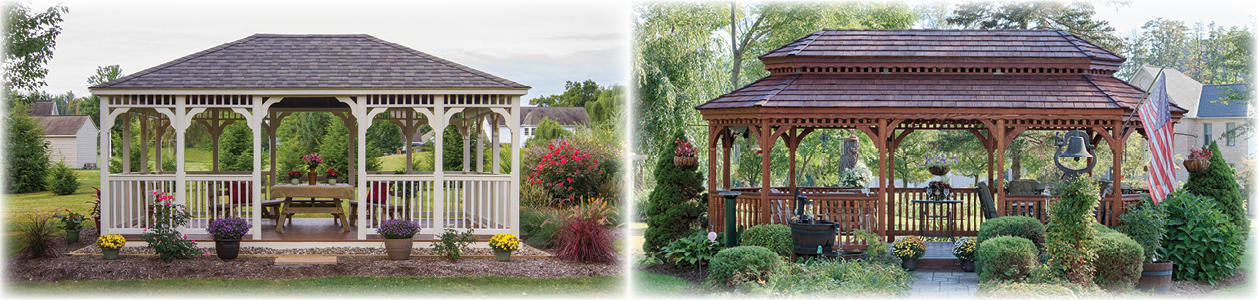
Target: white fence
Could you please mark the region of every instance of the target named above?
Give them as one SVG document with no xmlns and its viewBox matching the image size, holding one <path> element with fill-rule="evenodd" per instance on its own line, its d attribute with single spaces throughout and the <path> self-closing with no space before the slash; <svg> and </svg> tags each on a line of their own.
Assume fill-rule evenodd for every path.
<svg viewBox="0 0 1258 300">
<path fill-rule="evenodd" d="M 466 175 L 446 176 L 441 187 L 443 192 L 442 201 L 435 201 L 436 190 L 435 177 L 427 174 L 419 175 L 367 175 L 367 201 L 359 201 L 359 209 L 366 210 L 367 222 L 359 225 L 359 229 L 373 234 L 381 221 L 396 218 L 414 220 L 422 227 L 421 234 L 440 234 L 447 228 L 462 230 L 473 229 L 479 234 L 510 233 L 512 212 L 510 175 Z"/>
<path fill-rule="evenodd" d="M 185 233 L 203 233 L 211 220 L 233 216 L 241 218 L 251 222 L 253 201 L 262 197 L 253 195 L 253 186 L 251 174 L 190 174 L 185 177 L 186 192 L 185 203 L 191 213 L 192 218 L 186 228 Z"/>
<path fill-rule="evenodd" d="M 166 174 L 110 174 L 109 179 L 107 193 L 102 195 L 102 201 L 107 201 L 107 209 L 102 207 L 102 221 L 112 233 L 137 234 L 141 233 L 153 222 L 149 206 L 155 203 L 157 197 L 156 193 L 173 195 L 175 191 L 175 176 Z"/>
</svg>

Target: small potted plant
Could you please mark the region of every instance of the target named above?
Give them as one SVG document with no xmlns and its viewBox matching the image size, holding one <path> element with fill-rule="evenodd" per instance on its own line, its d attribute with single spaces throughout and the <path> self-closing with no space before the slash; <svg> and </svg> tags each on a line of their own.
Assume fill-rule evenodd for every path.
<svg viewBox="0 0 1258 300">
<path fill-rule="evenodd" d="M 73 212 L 68 209 L 65 209 L 66 214 L 62 215 L 57 215 L 61 220 L 63 229 L 65 230 L 66 241 L 68 244 L 77 243 L 79 239 L 81 228 L 82 230 L 82 224 L 85 219 L 83 215 Z"/>
<path fill-rule="evenodd" d="M 339 174 L 340 174 L 337 170 L 330 168 L 327 171 L 327 180 L 330 185 L 332 185 L 336 184 L 339 178 Z"/>
<path fill-rule="evenodd" d="M 288 174 L 291 183 L 295 185 L 300 183 L 300 180 L 303 174 L 303 172 L 298 170 L 293 170 L 295 171 L 289 171 Z"/>
<path fill-rule="evenodd" d="M 495 256 L 498 261 L 509 261 L 510 259 L 511 253 L 519 248 L 519 239 L 513 234 L 497 234 L 491 237 L 489 244 L 494 251 Z"/>
<path fill-rule="evenodd" d="M 902 260 L 902 267 L 909 271 L 914 271 L 916 268 L 917 260 L 923 256 L 926 249 L 925 243 L 918 236 L 909 236 L 898 238 L 893 244 L 894 250 L 894 254 Z"/>
<path fill-rule="evenodd" d="M 1190 152 L 1189 157 L 1184 160 L 1183 163 L 1187 171 L 1194 173 L 1205 171 L 1210 166 L 1210 159 L 1213 154 L 1209 148 L 1203 148 L 1194 146 L 1190 148 Z"/>
<path fill-rule="evenodd" d="M 96 246 L 100 248 L 105 260 L 114 260 L 118 259 L 120 250 L 125 244 L 125 238 L 120 234 L 111 234 L 99 236 L 96 242 Z"/>
<path fill-rule="evenodd" d="M 381 223 L 376 230 L 378 234 L 382 235 L 385 239 L 384 243 L 388 257 L 392 260 L 405 260 L 409 259 L 413 245 L 413 236 L 420 231 L 420 227 L 417 223 L 402 219 L 390 219 Z"/>
<path fill-rule="evenodd" d="M 317 175 L 317 171 L 316 169 L 322 161 L 321 157 L 315 154 L 309 154 L 302 157 L 302 160 L 306 165 L 308 169 L 307 175 L 308 174 L 309 185 L 316 185 Z"/>
<path fill-rule="evenodd" d="M 951 160 L 942 155 L 937 156 L 923 156 L 923 162 L 916 164 L 921 167 L 925 167 L 932 175 L 939 176 L 943 176 L 950 172 L 951 165 L 959 162 L 959 157 L 952 157 Z"/>
<path fill-rule="evenodd" d="M 696 156 L 696 149 L 689 141 L 677 138 L 675 142 L 678 145 L 674 152 L 674 164 L 679 167 L 692 167 L 697 166 L 698 161 Z"/>
<path fill-rule="evenodd" d="M 958 258 L 958 262 L 961 266 L 963 271 L 968 272 L 975 272 L 975 266 L 974 261 L 977 244 L 975 237 L 964 237 L 955 241 L 952 249 L 953 255 Z"/>
<path fill-rule="evenodd" d="M 211 222 L 206 229 L 214 238 L 217 255 L 220 259 L 234 259 L 239 255 L 240 241 L 243 236 L 252 226 L 243 219 L 235 216 L 228 217 L 217 219 Z"/>
<path fill-rule="evenodd" d="M 100 215 L 100 191 L 98 187 L 93 187 L 95 193 L 92 197 L 95 199 L 87 201 L 85 203 L 94 205 L 91 211 L 91 215 L 95 223 L 95 233 L 100 236 L 102 225 Z"/>
</svg>

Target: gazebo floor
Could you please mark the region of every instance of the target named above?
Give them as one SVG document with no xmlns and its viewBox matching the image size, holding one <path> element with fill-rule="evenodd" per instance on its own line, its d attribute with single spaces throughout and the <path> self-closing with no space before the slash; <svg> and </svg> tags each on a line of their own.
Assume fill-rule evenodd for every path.
<svg viewBox="0 0 1258 300">
<path fill-rule="evenodd" d="M 251 239 L 247 234 L 242 241 L 242 246 L 267 246 L 259 243 L 294 242 L 325 243 L 329 246 L 350 246 L 357 243 L 369 243 L 375 246 L 384 240 L 382 236 L 369 232 L 366 240 L 358 240 L 358 227 L 350 225 L 350 231 L 345 232 L 338 221 L 334 223 L 331 218 L 293 218 L 291 223 L 283 228 L 283 233 L 275 232 L 274 221 L 267 219 L 262 220 L 260 239 Z M 213 243 L 211 235 L 205 234 L 189 234 L 188 238 L 201 242 Z M 418 234 L 413 238 L 418 242 L 430 242 L 437 239 L 433 234 Z M 124 234 L 125 238 L 130 241 L 142 241 L 141 235 L 135 234 Z M 490 235 L 476 234 L 478 240 L 482 242 L 489 240 Z M 458 219 L 450 219 L 446 221 L 461 224 L 468 220 Z M 419 224 L 424 228 L 428 228 L 430 224 Z"/>
</svg>

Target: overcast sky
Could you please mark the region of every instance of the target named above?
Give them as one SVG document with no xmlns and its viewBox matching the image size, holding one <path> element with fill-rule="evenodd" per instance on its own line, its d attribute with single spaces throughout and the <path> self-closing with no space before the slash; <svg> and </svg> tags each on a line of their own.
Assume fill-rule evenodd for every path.
<svg viewBox="0 0 1258 300">
<path fill-rule="evenodd" d="M 31 10 L 42 11 L 59 2 L 68 8 L 46 80 L 45 92 L 59 95 L 71 90 L 79 96 L 88 94 L 87 80 L 98 66 L 119 64 L 126 75 L 197 52 L 258 33 L 365 33 L 533 87 L 525 99 L 562 93 L 565 81 L 593 80 L 602 85 L 627 84 L 630 17 L 629 2 L 575 1 L 530 1 L 523 3 L 508 1 L 309 1 L 141 1 L 102 0 L 90 1 L 31 1 Z"/>
</svg>

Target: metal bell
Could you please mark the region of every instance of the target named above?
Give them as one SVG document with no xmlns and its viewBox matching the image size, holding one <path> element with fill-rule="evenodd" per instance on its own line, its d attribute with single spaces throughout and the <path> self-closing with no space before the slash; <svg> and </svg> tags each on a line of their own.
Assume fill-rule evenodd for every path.
<svg viewBox="0 0 1258 300">
<path fill-rule="evenodd" d="M 1085 148 L 1086 142 L 1083 137 L 1079 136 L 1069 136 L 1067 147 L 1060 157 L 1073 157 L 1076 161 L 1080 158 L 1088 158 L 1093 157 Z"/>
</svg>

